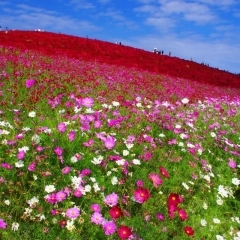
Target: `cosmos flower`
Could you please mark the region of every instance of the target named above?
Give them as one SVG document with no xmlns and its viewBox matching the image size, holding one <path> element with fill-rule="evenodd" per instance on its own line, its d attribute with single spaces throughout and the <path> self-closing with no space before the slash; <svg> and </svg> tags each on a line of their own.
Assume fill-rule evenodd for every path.
<svg viewBox="0 0 240 240">
<path fill-rule="evenodd" d="M 123 214 L 124 213 L 120 210 L 122 209 L 117 206 L 115 206 L 113 207 L 109 210 L 109 213 L 112 218 L 116 219 L 122 216 Z"/>
<path fill-rule="evenodd" d="M 91 217 L 91 222 L 97 225 L 101 225 L 103 223 L 104 219 L 101 213 L 97 212 L 94 212 Z"/>
<path fill-rule="evenodd" d="M 80 209 L 76 207 L 72 207 L 74 208 L 70 208 L 66 210 L 66 216 L 71 219 L 76 219 L 80 214 Z"/>
<path fill-rule="evenodd" d="M 5 229 L 7 226 L 6 222 L 2 219 L 0 217 L 0 228 Z"/>
<path fill-rule="evenodd" d="M 132 235 L 132 231 L 130 227 L 122 225 L 118 228 L 118 235 L 121 240 L 123 239 L 127 239 Z"/>
<path fill-rule="evenodd" d="M 35 81 L 36 80 L 30 79 L 28 80 L 26 80 L 25 84 L 26 88 L 31 88 L 33 85 L 34 87 Z"/>
<path fill-rule="evenodd" d="M 169 173 L 167 171 L 164 167 L 160 166 L 159 169 L 160 173 L 164 176 L 162 177 L 169 178 Z"/>
<path fill-rule="evenodd" d="M 142 187 L 137 188 L 134 192 L 134 200 L 142 204 L 150 198 L 150 195 L 149 190 Z"/>
<path fill-rule="evenodd" d="M 103 229 L 105 230 L 105 234 L 108 235 L 109 235 L 113 234 L 116 230 L 116 226 L 114 222 L 110 221 L 106 221 L 103 225 Z"/>
<path fill-rule="evenodd" d="M 117 194 L 113 193 L 105 197 L 104 201 L 108 206 L 112 207 L 117 205 L 118 201 L 119 198 Z"/>
<path fill-rule="evenodd" d="M 156 186 L 156 188 L 163 183 L 162 179 L 160 178 L 158 174 L 152 173 L 149 174 L 149 178 L 153 183 L 155 188 Z"/>
<path fill-rule="evenodd" d="M 184 227 L 184 232 L 189 236 L 193 236 L 194 234 L 194 230 L 191 228 L 193 227 L 187 226 Z"/>
</svg>

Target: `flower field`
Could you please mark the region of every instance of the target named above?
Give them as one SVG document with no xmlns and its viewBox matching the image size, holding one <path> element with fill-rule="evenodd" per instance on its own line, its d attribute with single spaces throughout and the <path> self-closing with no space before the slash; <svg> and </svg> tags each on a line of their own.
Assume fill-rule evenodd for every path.
<svg viewBox="0 0 240 240">
<path fill-rule="evenodd" d="M 155 239 L 202 239 L 206 240 L 217 239 L 240 239 L 240 110 L 240 76 L 174 57 L 162 56 L 141 50 L 100 41 L 44 32 L 10 31 L 0 33 L 0 194 L 0 239 L 49 239 L 69 240 L 124 239 L 148 240 Z"/>
</svg>

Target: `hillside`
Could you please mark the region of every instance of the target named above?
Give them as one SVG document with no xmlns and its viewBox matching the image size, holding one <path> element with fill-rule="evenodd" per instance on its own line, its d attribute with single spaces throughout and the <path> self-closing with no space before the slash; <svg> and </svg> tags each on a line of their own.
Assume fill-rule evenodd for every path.
<svg viewBox="0 0 240 240">
<path fill-rule="evenodd" d="M 175 77 L 197 81 L 197 82 L 210 84 L 216 86 L 221 86 L 235 88 L 240 88 L 240 76 L 224 71 L 191 61 L 184 60 L 176 57 L 170 57 L 166 55 L 159 55 L 140 49 L 92 39 L 48 32 L 26 31 L 19 31 L 16 30 L 5 33 L 5 31 L 0 32 L 0 45 L 5 46 L 10 46 L 25 49 L 37 50 L 49 55 L 53 55 L 60 54 L 65 55 L 71 58 L 75 58 L 90 61 L 97 61 L 101 63 L 106 63 L 112 65 L 122 66 L 150 71 L 156 73 L 169 75 Z"/>
</svg>

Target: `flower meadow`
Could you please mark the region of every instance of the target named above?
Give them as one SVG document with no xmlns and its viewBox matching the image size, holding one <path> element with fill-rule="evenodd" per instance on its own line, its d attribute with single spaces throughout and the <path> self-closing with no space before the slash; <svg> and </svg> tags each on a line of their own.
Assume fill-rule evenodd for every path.
<svg viewBox="0 0 240 240">
<path fill-rule="evenodd" d="M 0 50 L 0 99 L 1 103 L 0 118 L 0 239 L 85 239 L 126 239 L 147 240 L 154 239 L 231 239 L 235 240 L 240 239 L 240 132 L 239 125 L 240 89 L 220 86 L 159 74 L 137 69 L 71 58 L 61 55 L 49 56 L 33 50 L 21 50 L 17 48 L 2 46 Z"/>
</svg>

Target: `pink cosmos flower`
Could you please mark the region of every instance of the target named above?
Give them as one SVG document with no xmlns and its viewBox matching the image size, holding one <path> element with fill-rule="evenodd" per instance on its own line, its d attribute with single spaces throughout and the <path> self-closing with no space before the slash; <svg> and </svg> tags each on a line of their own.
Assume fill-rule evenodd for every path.
<svg viewBox="0 0 240 240">
<path fill-rule="evenodd" d="M 90 147 L 94 144 L 94 140 L 93 139 L 89 139 L 88 141 L 83 143 L 84 146 L 89 147 Z"/>
<path fill-rule="evenodd" d="M 113 234 L 116 230 L 116 226 L 114 222 L 110 221 L 106 221 L 103 225 L 103 229 L 105 230 L 105 234 L 108 235 L 109 235 Z"/>
<path fill-rule="evenodd" d="M 114 148 L 116 140 L 113 136 L 107 136 L 104 140 L 104 144 L 106 148 L 110 150 L 110 149 Z"/>
<path fill-rule="evenodd" d="M 74 196 L 79 198 L 80 197 L 82 196 L 82 192 L 81 189 L 77 188 L 76 190 L 75 188 L 73 195 L 74 193 Z"/>
<path fill-rule="evenodd" d="M 150 198 L 150 194 L 149 190 L 142 187 L 137 188 L 134 192 L 134 197 L 135 201 L 136 201 L 142 204 Z"/>
<path fill-rule="evenodd" d="M 91 217 L 91 222 L 96 224 L 97 225 L 101 225 L 103 223 L 104 219 L 101 213 L 97 212 L 94 212 Z"/>
<path fill-rule="evenodd" d="M 64 133 L 66 130 L 66 124 L 62 122 L 63 123 L 59 123 L 57 127 L 59 132 Z"/>
<path fill-rule="evenodd" d="M 88 108 L 91 108 L 94 104 L 94 100 L 92 98 L 86 97 L 87 98 L 83 98 L 82 101 L 82 105 Z"/>
<path fill-rule="evenodd" d="M 103 123 L 99 120 L 96 120 L 94 123 L 94 127 L 97 128 L 101 128 L 102 124 Z"/>
<path fill-rule="evenodd" d="M 117 194 L 113 193 L 105 197 L 105 201 L 104 199 L 105 204 L 106 204 L 111 207 L 116 206 L 118 202 L 119 197 L 118 196 Z"/>
<path fill-rule="evenodd" d="M 136 183 L 137 186 L 139 187 L 143 187 L 144 183 L 142 180 L 138 180 Z"/>
<path fill-rule="evenodd" d="M 159 221 L 164 221 L 165 218 L 163 214 L 159 213 L 156 214 L 157 219 L 161 220 Z"/>
<path fill-rule="evenodd" d="M 66 214 L 67 217 L 71 219 L 76 219 L 80 214 L 80 209 L 76 207 L 71 208 L 67 209 Z"/>
<path fill-rule="evenodd" d="M 231 168 L 236 168 L 237 165 L 235 161 L 231 159 L 229 159 L 228 166 Z"/>
<path fill-rule="evenodd" d="M 45 198 L 47 202 L 48 202 L 54 205 L 57 201 L 56 198 L 56 193 L 52 193 L 50 194 Z"/>
<path fill-rule="evenodd" d="M 100 212 L 101 210 L 101 208 L 99 204 L 92 204 L 91 206 L 91 210 L 95 212 Z"/>
<path fill-rule="evenodd" d="M 29 172 L 30 171 L 34 171 L 36 167 L 36 162 L 32 162 L 28 167 Z"/>
<path fill-rule="evenodd" d="M 0 217 L 0 228 L 5 229 L 7 226 L 6 222 L 2 219 Z"/>
<path fill-rule="evenodd" d="M 76 136 L 76 132 L 72 130 L 73 131 L 71 131 L 68 133 L 68 137 L 69 141 L 74 141 L 74 140 Z"/>
<path fill-rule="evenodd" d="M 22 150 L 18 152 L 17 156 L 18 160 L 20 160 L 24 159 L 25 155 L 25 151 L 23 150 Z"/>
<path fill-rule="evenodd" d="M 10 170 L 14 167 L 10 164 L 8 163 L 2 163 L 1 166 L 2 167 L 6 169 Z"/>
<path fill-rule="evenodd" d="M 62 190 L 56 193 L 56 200 L 57 202 L 61 202 L 66 199 L 66 193 Z"/>
<path fill-rule="evenodd" d="M 67 166 L 63 168 L 62 171 L 63 174 L 67 174 L 71 171 L 71 167 Z"/>
<path fill-rule="evenodd" d="M 160 178 L 158 174 L 152 173 L 149 174 L 149 178 L 153 183 L 155 188 L 156 186 L 156 188 L 163 183 L 162 179 Z"/>
<path fill-rule="evenodd" d="M 62 156 L 63 152 L 63 149 L 62 148 L 58 146 L 58 147 L 55 148 L 54 151 L 57 156 Z"/>
<path fill-rule="evenodd" d="M 178 209 L 178 214 L 181 220 L 183 221 L 187 219 L 188 217 L 188 216 L 185 210 L 181 209 Z"/>
<path fill-rule="evenodd" d="M 91 174 L 91 170 L 89 169 L 83 169 L 81 172 L 82 177 L 83 176 L 87 176 Z"/>
<path fill-rule="evenodd" d="M 35 84 L 35 80 L 31 79 L 30 79 L 26 81 L 25 84 L 26 88 L 30 88 Z"/>
</svg>

